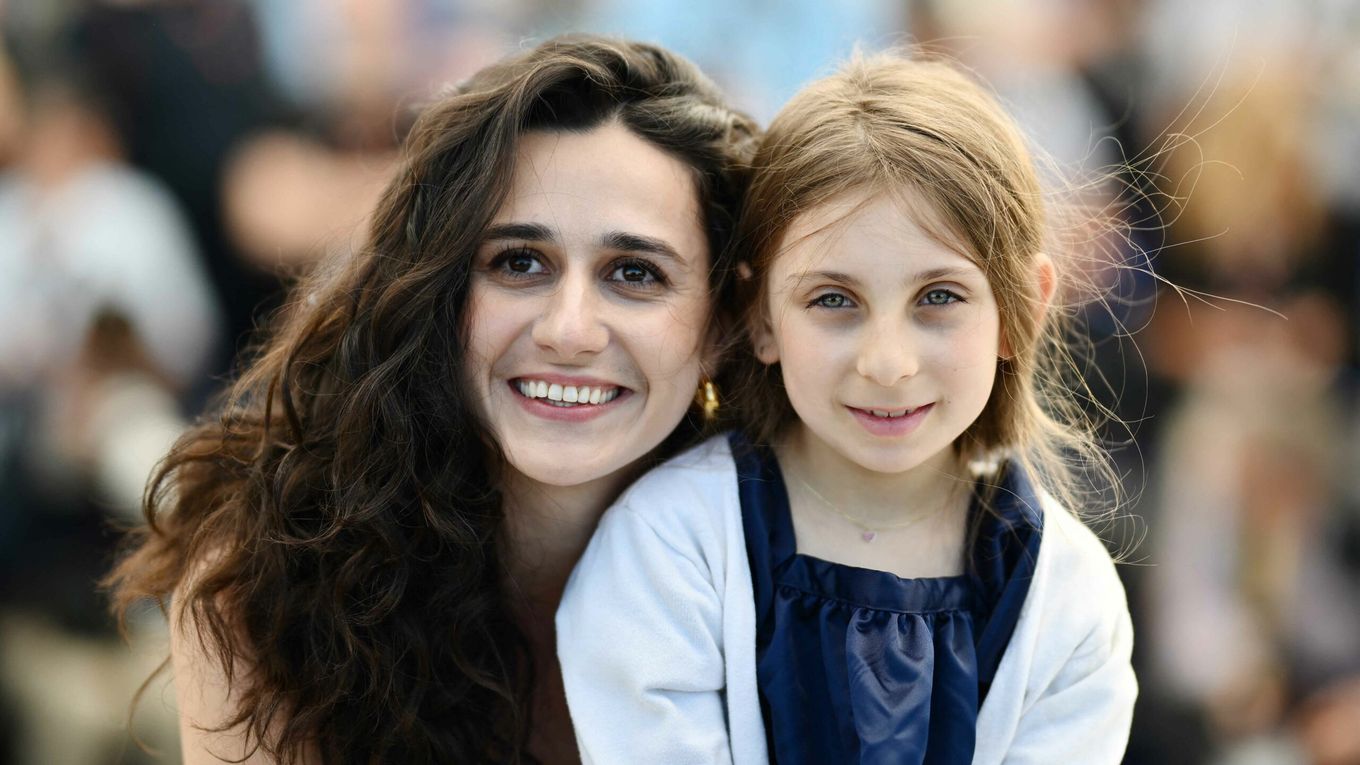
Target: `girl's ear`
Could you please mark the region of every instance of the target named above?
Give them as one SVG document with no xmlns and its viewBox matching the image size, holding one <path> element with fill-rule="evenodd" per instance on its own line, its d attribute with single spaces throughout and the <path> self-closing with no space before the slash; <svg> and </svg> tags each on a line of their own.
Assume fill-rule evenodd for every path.
<svg viewBox="0 0 1360 765">
<path fill-rule="evenodd" d="M 780 361 L 778 346 L 775 340 L 773 330 L 766 311 L 760 310 L 757 317 L 751 320 L 748 327 L 748 333 L 755 355 L 759 361 L 766 365 L 772 365 Z"/>
<path fill-rule="evenodd" d="M 1050 256 L 1043 252 L 1038 252 L 1034 257 L 1033 267 L 1034 271 L 1033 276 L 1037 281 L 1038 288 L 1035 302 L 1031 309 L 1034 315 L 1035 325 L 1041 325 L 1053 301 L 1057 285 L 1056 267 Z M 1004 330 L 1000 339 L 999 356 L 1003 359 L 1009 359 L 1014 355 Z"/>
<path fill-rule="evenodd" d="M 778 347 L 774 340 L 774 334 L 766 311 L 761 308 L 748 314 L 747 334 L 755 355 L 761 362 L 767 365 L 778 363 L 779 359 Z M 739 279 L 744 282 L 749 282 L 754 276 L 753 271 L 749 263 L 743 261 L 738 263 L 736 268 Z"/>
</svg>

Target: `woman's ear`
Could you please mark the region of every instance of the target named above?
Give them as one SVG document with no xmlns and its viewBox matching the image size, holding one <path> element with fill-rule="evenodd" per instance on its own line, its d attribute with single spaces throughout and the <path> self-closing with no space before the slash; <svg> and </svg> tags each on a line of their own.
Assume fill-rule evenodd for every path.
<svg viewBox="0 0 1360 765">
<path fill-rule="evenodd" d="M 1033 257 L 1033 277 L 1037 282 L 1036 300 L 1031 307 L 1035 326 L 1042 325 L 1048 310 L 1052 304 L 1057 285 L 1056 267 L 1050 256 L 1043 252 L 1039 252 Z M 1003 359 L 1010 359 L 1014 354 L 1009 344 L 1006 332 L 1002 330 L 998 356 Z"/>
</svg>

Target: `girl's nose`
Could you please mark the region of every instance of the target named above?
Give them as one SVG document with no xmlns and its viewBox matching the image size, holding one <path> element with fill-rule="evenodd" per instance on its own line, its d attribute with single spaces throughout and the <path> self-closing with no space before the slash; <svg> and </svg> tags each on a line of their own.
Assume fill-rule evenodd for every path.
<svg viewBox="0 0 1360 765">
<path fill-rule="evenodd" d="M 860 375 L 883 387 L 892 387 L 905 378 L 915 375 L 919 370 L 919 359 L 917 341 L 909 327 L 905 327 L 899 320 L 881 321 L 870 326 L 864 334 L 857 361 L 857 370 Z"/>
</svg>

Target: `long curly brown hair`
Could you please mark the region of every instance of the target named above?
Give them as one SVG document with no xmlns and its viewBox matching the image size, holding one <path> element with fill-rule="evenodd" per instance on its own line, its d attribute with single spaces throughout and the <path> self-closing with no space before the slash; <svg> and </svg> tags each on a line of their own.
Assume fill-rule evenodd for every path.
<svg viewBox="0 0 1360 765">
<path fill-rule="evenodd" d="M 312 274 L 276 319 L 272 334 L 211 416 L 183 435 L 154 475 L 145 499 L 146 524 L 129 538 L 129 552 L 106 579 L 120 619 L 137 600 L 155 598 L 173 619 L 191 619 L 204 650 L 225 668 L 237 706 L 224 712 L 223 730 L 243 731 L 248 743 L 287 763 L 314 751 L 326 762 L 524 762 L 533 668 L 502 583 L 500 453 L 463 389 L 464 327 L 472 256 L 507 192 L 518 138 L 529 130 L 583 131 L 613 119 L 692 167 L 715 265 L 709 282 L 720 305 L 729 286 L 726 251 L 758 131 L 749 118 L 727 107 L 716 88 L 689 62 L 654 46 L 596 38 L 557 38 L 488 67 L 425 109 L 406 141 L 403 164 L 377 207 L 364 251 Z"/>
</svg>

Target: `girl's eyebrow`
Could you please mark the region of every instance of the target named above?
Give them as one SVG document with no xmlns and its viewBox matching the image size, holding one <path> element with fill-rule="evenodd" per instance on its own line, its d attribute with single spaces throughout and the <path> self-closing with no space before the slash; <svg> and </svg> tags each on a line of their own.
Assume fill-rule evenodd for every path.
<svg viewBox="0 0 1360 765">
<path fill-rule="evenodd" d="M 946 279 L 964 279 L 981 275 L 981 270 L 976 267 L 940 267 L 922 271 L 909 278 L 907 283 L 916 283 Z"/>
<path fill-rule="evenodd" d="M 945 279 L 964 279 L 981 275 L 980 269 L 964 267 L 939 267 L 918 272 L 906 278 L 905 283 L 914 284 Z M 860 280 L 849 274 L 843 272 L 818 270 L 795 273 L 788 276 L 788 283 L 797 284 L 806 280 L 829 281 L 849 287 L 854 287 L 860 285 Z"/>
<path fill-rule="evenodd" d="M 806 271 L 789 275 L 787 281 L 792 284 L 798 284 L 808 280 L 821 281 L 828 281 L 838 283 L 848 287 L 858 286 L 860 282 L 856 278 L 843 272 L 829 271 Z"/>
</svg>

